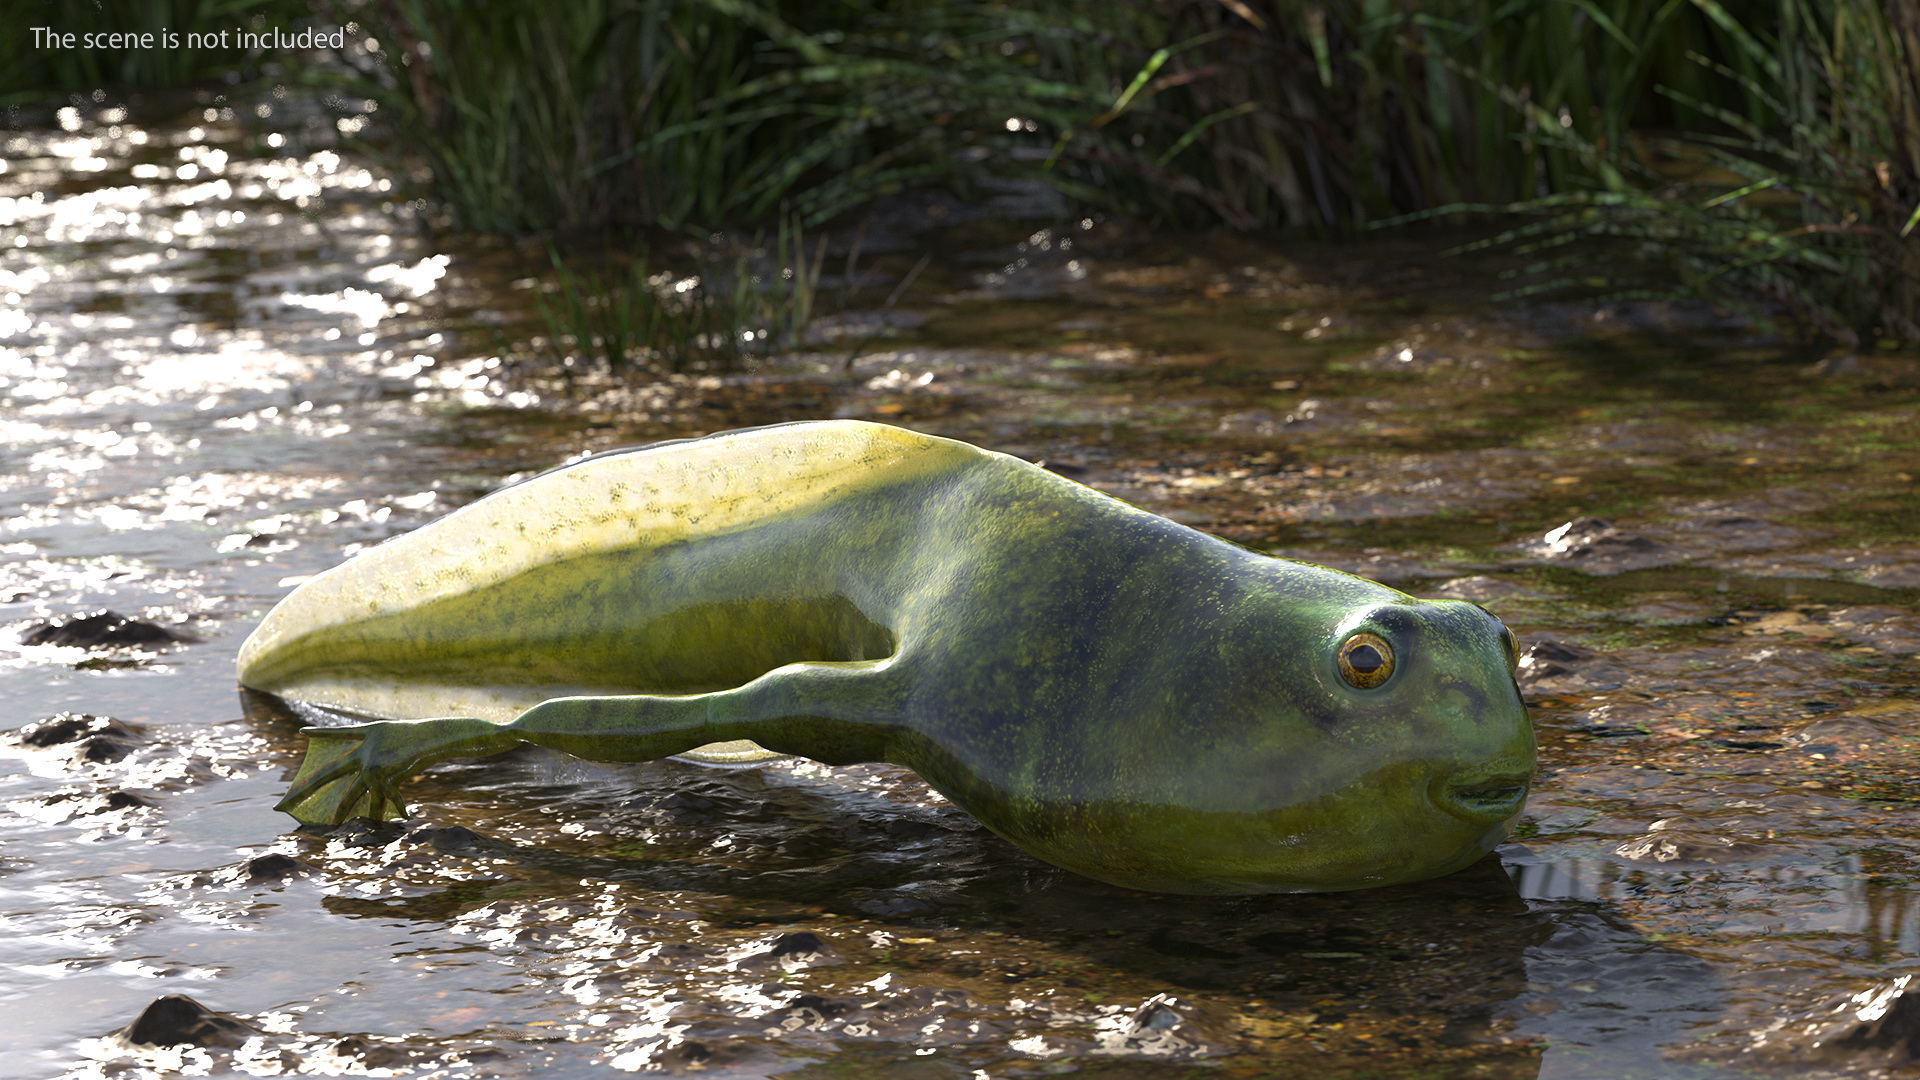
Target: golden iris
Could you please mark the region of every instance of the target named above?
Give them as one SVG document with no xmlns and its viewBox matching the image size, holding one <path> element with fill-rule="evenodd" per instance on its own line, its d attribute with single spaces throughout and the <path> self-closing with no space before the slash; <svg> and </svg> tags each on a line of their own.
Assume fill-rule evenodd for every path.
<svg viewBox="0 0 1920 1080">
<path fill-rule="evenodd" d="M 1356 689 L 1370 689 L 1380 686 L 1390 678 L 1394 669 L 1394 655 L 1391 646 L 1379 635 L 1363 632 L 1352 635 L 1340 647 L 1337 660 L 1341 677 Z"/>
</svg>

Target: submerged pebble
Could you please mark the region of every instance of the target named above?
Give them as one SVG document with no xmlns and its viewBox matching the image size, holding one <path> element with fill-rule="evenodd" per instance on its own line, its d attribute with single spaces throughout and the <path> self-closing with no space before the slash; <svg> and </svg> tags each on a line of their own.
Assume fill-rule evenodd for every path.
<svg viewBox="0 0 1920 1080">
<path fill-rule="evenodd" d="M 24 644 L 35 646 L 47 645 L 93 649 L 121 646 L 144 646 L 194 643 L 200 639 L 181 630 L 120 614 L 109 609 L 47 621 L 28 628 L 20 637 Z"/>
<path fill-rule="evenodd" d="M 140 733 L 115 718 L 75 713 L 62 713 L 24 726 L 12 735 L 23 745 L 38 748 L 72 745 L 76 761 L 108 763 L 123 759 L 145 740 Z"/>
<path fill-rule="evenodd" d="M 117 1033 L 131 1044 L 150 1046 L 188 1046 L 235 1048 L 257 1033 L 256 1029 L 235 1017 L 214 1011 L 186 995 L 170 994 L 154 999 L 129 1026 Z"/>
</svg>

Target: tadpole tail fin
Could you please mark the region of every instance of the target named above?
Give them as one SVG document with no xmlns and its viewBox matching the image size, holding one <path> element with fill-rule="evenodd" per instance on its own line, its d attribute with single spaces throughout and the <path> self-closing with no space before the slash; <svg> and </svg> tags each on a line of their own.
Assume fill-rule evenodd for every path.
<svg viewBox="0 0 1920 1080">
<path fill-rule="evenodd" d="M 352 818 L 399 819 L 408 814 L 397 789 L 402 779 L 433 763 L 455 757 L 480 756 L 509 750 L 521 740 L 488 720 L 456 717 L 409 721 L 385 721 L 347 726 L 303 729 L 308 739 L 307 753 L 284 798 L 274 807 L 306 825 L 337 825 Z"/>
</svg>

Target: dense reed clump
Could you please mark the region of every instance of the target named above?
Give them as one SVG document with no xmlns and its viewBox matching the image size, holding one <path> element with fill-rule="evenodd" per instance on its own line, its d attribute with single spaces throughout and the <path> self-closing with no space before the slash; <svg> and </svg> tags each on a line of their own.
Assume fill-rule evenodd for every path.
<svg viewBox="0 0 1920 1080">
<path fill-rule="evenodd" d="M 1698 5 L 1615 0 L 1584 3 L 1396 2 L 1271 0 L 1163 4 L 1173 32 L 1194 46 L 1175 53 L 1151 89 L 1159 89 L 1150 164 L 1137 153 L 1127 163 L 1138 176 L 1157 169 L 1175 181 L 1165 191 L 1189 189 L 1222 219 L 1243 227 L 1302 227 L 1338 235 L 1384 219 L 1465 201 L 1512 201 L 1588 185 L 1619 186 L 1611 156 L 1634 126 L 1697 123 L 1700 109 L 1648 94 L 1654 83 L 1678 86 L 1708 109 L 1753 110 L 1741 91 L 1706 78 L 1685 56 L 1699 53 L 1739 66 L 1750 59 L 1737 47 L 1738 23 L 1727 26 Z M 1172 216 L 1181 212 L 1159 191 L 1136 196 Z"/>
<path fill-rule="evenodd" d="M 1681 289 L 1763 315 L 1786 313 L 1832 338 L 1920 341 L 1912 220 L 1920 188 L 1915 96 L 1920 0 L 1113 0 L 586 0 L 556 5 L 408 0 L 312 0 L 314 18 L 355 27 L 346 54 L 362 96 L 382 103 L 366 145 L 406 159 L 460 229 L 499 234 L 601 234 L 617 245 L 647 229 L 769 228 L 787 206 L 810 229 L 888 192 L 935 185 L 975 193 L 1009 177 L 1047 182 L 1074 201 L 1174 225 L 1303 230 L 1334 236 L 1445 213 L 1518 215 L 1500 241 L 1543 256 L 1520 292 L 1568 287 L 1641 288 L 1580 260 L 1586 238 L 1621 238 Z M 183 23 L 283 16 L 281 0 L 104 0 L 122 29 L 167 17 Z M 133 69 L 17 75 L 78 85 L 188 78 L 191 72 Z"/>
<path fill-rule="evenodd" d="M 886 192 L 940 183 L 961 187 L 997 169 L 1034 170 L 1053 134 L 1098 116 L 1138 67 L 1163 27 L 1151 5 L 1079 5 L 1061 0 L 1022 5 L 969 0 L 941 3 L 872 2 L 809 3 L 796 0 L 586 0 L 556 7 L 389 0 L 350 10 L 375 46 L 368 93 L 389 104 L 384 127 L 431 168 L 437 193 L 461 227 L 500 234 L 611 227 L 713 227 L 766 221 L 789 205 L 811 225 Z M 1101 193 L 1062 170 L 1060 181 L 1087 198 Z"/>
<path fill-rule="evenodd" d="M 1605 153 L 1622 145 L 1632 124 L 1694 122 L 1719 109 L 1762 120 L 1766 106 L 1686 58 L 1699 53 L 1749 79 L 1761 73 L 1739 24 L 1755 12 L 1706 3 L 1599 0 L 1585 4 L 1393 0 L 1128 0 L 1093 6 L 1064 0 L 907 2 L 903 0 L 586 0 L 556 8 L 389 0 L 351 10 L 378 45 L 390 121 L 433 166 L 439 191 L 463 226 L 497 232 L 620 225 L 739 224 L 790 203 L 815 222 L 882 192 L 914 184 L 966 184 L 999 171 L 1042 175 L 1078 199 L 1177 221 L 1343 232 L 1370 221 L 1463 200 L 1510 200 L 1561 190 L 1607 172 L 1605 163 L 1560 136 L 1568 129 Z M 1649 93 L 1655 83 L 1679 90 L 1698 107 Z"/>
<path fill-rule="evenodd" d="M 1920 343 L 1920 116 L 1920 1 L 1778 0 L 1778 19 L 1767 33 L 1742 31 L 1739 44 L 1750 63 L 1745 71 L 1698 61 L 1760 103 L 1759 117 L 1705 107 L 1718 126 L 1649 141 L 1666 160 L 1638 165 L 1637 183 L 1599 191 L 1568 191 L 1504 208 L 1536 219 L 1492 240 L 1544 255 L 1591 236 L 1632 240 L 1645 260 L 1666 266 L 1676 287 L 1627 293 L 1702 296 L 1762 319 L 1777 311 L 1851 348 L 1865 341 Z M 1570 281 L 1621 285 L 1573 248 L 1573 254 L 1541 259 L 1523 291 L 1547 291 Z M 1663 87 L 1676 101 L 1694 100 Z"/>
</svg>

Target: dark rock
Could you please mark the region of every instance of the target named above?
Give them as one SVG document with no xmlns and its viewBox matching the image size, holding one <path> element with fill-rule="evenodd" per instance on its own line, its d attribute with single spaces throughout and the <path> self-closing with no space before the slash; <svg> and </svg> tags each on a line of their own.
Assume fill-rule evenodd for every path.
<svg viewBox="0 0 1920 1080">
<path fill-rule="evenodd" d="M 1618 727 L 1602 723 L 1578 726 L 1572 729 L 1576 733 L 1598 738 L 1617 738 L 1645 736 L 1652 733 L 1646 729 L 1639 727 Z"/>
<path fill-rule="evenodd" d="M 1785 744 L 1766 740 L 1736 739 L 1718 738 L 1710 741 L 1713 745 L 1732 750 L 1755 751 L 1762 751 L 1782 748 Z"/>
<path fill-rule="evenodd" d="M 67 744 L 77 744 L 76 757 L 81 760 L 104 763 L 120 760 L 132 751 L 142 738 L 138 732 L 114 718 L 89 714 L 61 713 L 23 726 L 15 735 L 24 746 L 44 748 Z"/>
<path fill-rule="evenodd" d="M 1521 550 L 1547 560 L 1566 563 L 1584 572 L 1597 575 L 1611 575 L 1631 570 L 1670 565 L 1686 561 L 1691 555 L 1682 549 L 1642 536 L 1623 532 L 1608 520 L 1588 517 L 1569 521 L 1536 538 L 1517 545 Z"/>
<path fill-rule="evenodd" d="M 1103 1052 L 1134 1054 L 1151 1057 L 1182 1059 L 1200 1058 L 1233 1052 L 1236 1041 L 1221 1022 L 1196 1007 L 1193 1003 L 1165 994 L 1158 994 L 1144 1002 L 1131 1015 L 1122 1029 L 1100 1035 Z"/>
<path fill-rule="evenodd" d="M 816 967 L 837 965 L 839 961 L 828 946 L 814 933 L 806 931 L 795 931 L 783 934 L 773 940 L 765 950 L 752 953 L 739 960 L 739 966 L 744 970 L 775 968 L 788 972 Z"/>
<path fill-rule="evenodd" d="M 1598 654 L 1589 649 L 1553 640 L 1541 640 L 1529 647 L 1523 655 L 1521 663 L 1525 663 L 1530 660 L 1536 662 L 1544 660 L 1565 663 L 1579 663 L 1594 658 Z"/>
<path fill-rule="evenodd" d="M 1547 679 L 1572 674 L 1578 668 L 1596 659 L 1598 654 L 1588 649 L 1553 640 L 1544 640 L 1533 643 L 1521 655 L 1517 664 L 1520 678 L 1524 681 Z"/>
<path fill-rule="evenodd" d="M 356 1061 L 366 1068 L 382 1069 L 403 1068 L 414 1063 L 415 1055 L 404 1047 L 388 1043 L 371 1041 L 357 1036 L 350 1036 L 338 1040 L 331 1048 L 332 1053 L 339 1057 Z"/>
<path fill-rule="evenodd" d="M 126 791 L 101 792 L 85 790 L 67 790 L 53 793 L 38 800 L 42 805 L 64 809 L 67 821 L 86 816 L 95 816 L 156 806 L 154 801 L 144 796 Z"/>
<path fill-rule="evenodd" d="M 934 905 L 898 890 L 868 890 L 864 896 L 854 899 L 852 906 L 863 914 L 886 918 L 906 918 L 931 914 L 937 910 Z"/>
<path fill-rule="evenodd" d="M 470 850 L 478 845 L 480 837 L 468 829 L 458 826 L 418 828 L 404 836 L 407 843 L 429 846 L 439 851 L 450 852 Z"/>
<path fill-rule="evenodd" d="M 697 1041 L 686 1041 L 660 1053 L 655 1060 L 662 1070 L 703 1070 L 713 1065 L 714 1053 L 705 1044 Z"/>
<path fill-rule="evenodd" d="M 1626 841 L 1615 848 L 1615 855 L 1631 862 L 1680 868 L 1724 865 L 1748 861 L 1768 854 L 1765 845 L 1737 840 L 1711 831 L 1665 828 L 1660 824 L 1647 835 Z"/>
<path fill-rule="evenodd" d="M 1920 1058 L 1920 988 L 1912 987 L 1913 975 L 1899 977 L 1880 987 L 1849 996 L 1834 1010 L 1845 1017 L 1826 1032 L 1825 1045 L 1830 1049 L 1844 1051 L 1870 1051 L 1885 1054 L 1890 1063 L 1905 1064 Z"/>
<path fill-rule="evenodd" d="M 206 1047 L 236 1048 L 258 1032 L 255 1028 L 231 1016 L 213 1011 L 185 995 L 165 995 L 154 1000 L 131 1025 L 119 1032 L 128 1042 L 139 1045 L 168 1046 L 188 1045 Z"/>
<path fill-rule="evenodd" d="M 746 1031 L 731 1031 L 712 1037 L 690 1038 L 652 1050 L 645 1066 L 646 1072 L 679 1075 L 710 1073 L 732 1075 L 761 1075 L 763 1069 L 776 1064 L 763 1049 L 737 1038 Z"/>
<path fill-rule="evenodd" d="M 646 952 L 637 963 L 638 967 L 677 970 L 704 968 L 714 962 L 714 950 L 686 942 L 668 941 Z"/>
<path fill-rule="evenodd" d="M 802 993 L 797 995 L 781 1009 L 768 1015 L 775 1020 L 798 1020 L 808 1026 L 816 1027 L 828 1021 L 845 1016 L 855 1011 L 859 1007 L 853 1000 L 844 998 L 832 998 L 810 993 Z"/>
<path fill-rule="evenodd" d="M 85 648 L 192 643 L 200 640 L 189 634 L 107 610 L 50 620 L 22 633 L 21 641 L 28 645 L 50 645 Z"/>
<path fill-rule="evenodd" d="M 293 878 L 304 877 L 317 872 L 315 866 L 281 853 L 268 853 L 248 860 L 240 866 L 246 884 L 260 884 L 283 881 Z"/>
<path fill-rule="evenodd" d="M 370 819 L 365 817 L 356 817 L 322 832 L 331 842 L 350 848 L 369 848 L 382 847 L 400 838 L 401 828 L 397 823 Z"/>
<path fill-rule="evenodd" d="M 1434 596 L 1480 602 L 1517 598 L 1524 599 L 1540 598 L 1547 595 L 1512 581 L 1487 575 L 1474 575 L 1450 579 L 1441 583 L 1432 590 Z"/>
<path fill-rule="evenodd" d="M 1755 1048 L 1775 1057 L 1798 1064 L 1813 1062 L 1842 1066 L 1848 1075 L 1886 1075 L 1885 1068 L 1903 1069 L 1920 1060 L 1920 986 L 1916 986 L 1916 975 L 1898 976 L 1857 992 L 1836 996 L 1810 1014 L 1775 1025 L 1755 1036 Z"/>
<path fill-rule="evenodd" d="M 1860 357 L 1851 353 L 1842 353 L 1823 358 L 1808 366 L 1806 370 L 1808 374 L 1821 377 L 1850 376 L 1860 374 L 1863 367 Z"/>
<path fill-rule="evenodd" d="M 796 931 L 782 935 L 773 942 L 770 955 L 775 958 L 789 956 L 822 954 L 826 952 L 826 946 L 815 933 L 804 931 Z"/>
<path fill-rule="evenodd" d="M 89 736 L 78 747 L 76 757 L 81 760 L 98 763 L 109 763 L 116 762 L 126 757 L 134 748 L 132 741 L 105 734 Z"/>
<path fill-rule="evenodd" d="M 91 656 L 72 664 L 73 670 L 92 671 L 101 671 L 135 669 L 146 666 L 144 659 L 120 658 L 105 656 Z"/>
</svg>

